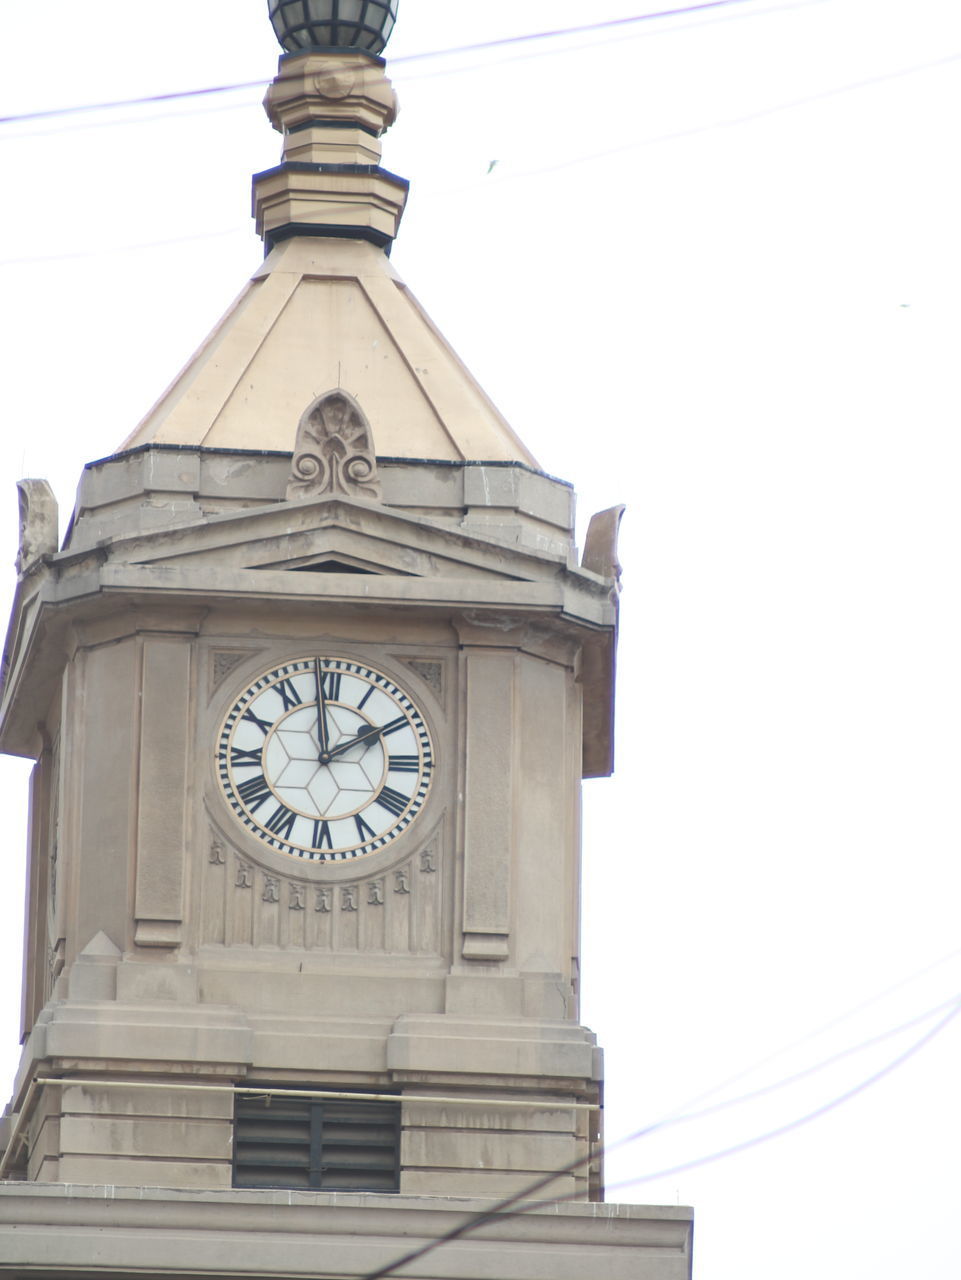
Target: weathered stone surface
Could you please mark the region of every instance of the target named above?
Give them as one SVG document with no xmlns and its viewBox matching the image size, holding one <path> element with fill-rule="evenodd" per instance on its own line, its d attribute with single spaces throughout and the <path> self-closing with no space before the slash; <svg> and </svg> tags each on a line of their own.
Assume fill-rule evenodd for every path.
<svg viewBox="0 0 961 1280">
<path fill-rule="evenodd" d="M 367 1198 L 354 1226 L 351 1199 L 304 1199 L 315 1213 L 280 1268 L 286 1276 L 313 1267 L 322 1235 L 327 1274 L 363 1275 L 409 1234 L 441 1232 L 452 1219 L 448 1202 L 403 1201 L 405 1193 L 503 1197 L 554 1168 L 567 1172 L 532 1197 L 597 1195 L 601 1062 L 593 1035 L 577 1021 L 580 778 L 610 769 L 615 627 L 612 537 L 594 527 L 582 567 L 574 549 L 572 488 L 544 474 L 412 298 L 376 244 L 395 232 L 407 186 L 378 167 L 377 133 L 393 119 L 393 97 L 375 61 L 307 56 L 284 61 L 268 107 L 284 133 L 285 163 L 255 180 L 255 212 L 273 249 L 235 306 L 118 454 L 87 466 L 63 551 L 51 542 L 45 493 L 33 492 L 0 694 L 0 749 L 34 757 L 24 1049 L 5 1130 L 10 1145 L 3 1170 L 43 1183 L 110 1184 L 117 1199 L 95 1261 L 103 1276 L 135 1268 L 124 1231 L 142 1233 L 137 1260 L 163 1274 L 232 1274 L 266 1265 L 268 1235 L 296 1235 L 307 1220 L 295 1196 L 231 1194 L 234 1089 L 356 1090 L 400 1099 L 400 1201 Z M 622 1219 L 613 1213 L 569 1216 L 573 1252 L 543 1249 L 568 1227 L 519 1234 L 523 1276 L 682 1276 L 687 1220 L 636 1217 L 630 1249 L 610 1246 Z M 95 1265 L 77 1243 L 98 1217 L 85 1196 L 19 1198 L 31 1264 L 49 1271 Z M 364 702 L 321 693 L 325 657 L 368 672 L 371 698 L 389 683 L 422 728 L 394 755 L 382 744 L 396 728 L 382 709 L 361 732 Z M 300 796 L 325 783 L 349 800 L 252 815 L 271 795 L 265 759 L 276 746 Z M 494 1236 L 461 1251 L 452 1275 L 512 1275 L 514 1246 L 489 1250 Z M 326 698 L 346 716 L 341 763 L 326 739 Z M 379 796 L 395 822 L 384 839 L 363 824 Z M 326 826 L 355 820 L 360 845 L 333 847 Z M 182 1197 L 144 1194 L 138 1208 L 122 1187 L 177 1187 Z M 316 833 L 296 847 L 278 838 L 313 818 Z M 262 721 L 254 701 L 266 686 L 282 702 Z M 0 1257 L 15 1267 L 18 1246 L 0 1225 Z M 249 711 L 263 739 L 231 736 Z M 387 786 L 416 771 L 417 798 Z M 203 1210 L 221 1223 L 215 1247 Z M 294 687 L 306 669 L 315 687 Z"/>
<path fill-rule="evenodd" d="M 421 459 L 536 462 L 455 355 L 398 276 L 381 249 L 360 240 L 301 236 L 278 243 L 240 297 L 179 377 L 122 447 L 159 442 L 213 448 L 293 451 L 296 428 L 304 409 L 323 387 L 364 388 L 359 400 L 373 427 L 377 456 Z M 373 201 L 370 224 L 391 235 L 404 192 L 390 177 L 343 175 L 293 173 L 292 179 L 271 170 L 262 179 L 265 219 L 296 219 L 319 197 L 344 208 Z"/>
<path fill-rule="evenodd" d="M 58 504 L 49 483 L 41 479 L 25 479 L 18 482 L 20 525 L 20 536 L 16 567 L 18 574 L 23 575 L 29 572 L 42 557 L 56 552 L 58 545 Z"/>
<path fill-rule="evenodd" d="M 0 1274 L 72 1273 L 89 1280 L 135 1273 L 160 1280 L 233 1280 L 238 1274 L 277 1275 L 280 1256 L 284 1277 L 308 1280 L 324 1273 L 354 1280 L 397 1259 L 418 1243 L 436 1240 L 467 1217 L 489 1209 L 490 1200 L 420 1195 L 387 1196 L 269 1191 L 176 1192 L 144 1188 L 10 1185 L 0 1197 Z M 565 1204 L 545 1209 L 534 1206 L 500 1219 L 436 1252 L 408 1274 L 460 1280 L 562 1280 L 691 1280 L 691 1213 L 684 1208 Z M 90 1249 L 92 1232 L 96 1238 L 96 1271 L 92 1273 Z"/>
</svg>

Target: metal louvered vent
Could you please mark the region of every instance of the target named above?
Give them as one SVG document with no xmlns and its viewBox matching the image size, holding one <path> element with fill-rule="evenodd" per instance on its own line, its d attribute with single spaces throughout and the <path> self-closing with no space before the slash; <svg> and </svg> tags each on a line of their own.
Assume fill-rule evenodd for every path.
<svg viewBox="0 0 961 1280">
<path fill-rule="evenodd" d="M 239 1098 L 235 1107 L 233 1187 L 396 1192 L 399 1188 L 400 1104 L 282 1098 L 274 1095 L 266 1099 Z"/>
</svg>

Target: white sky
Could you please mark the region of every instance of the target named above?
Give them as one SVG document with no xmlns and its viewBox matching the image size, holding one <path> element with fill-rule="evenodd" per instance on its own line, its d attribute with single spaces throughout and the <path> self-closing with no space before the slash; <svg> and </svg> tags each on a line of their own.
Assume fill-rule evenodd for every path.
<svg viewBox="0 0 961 1280">
<path fill-rule="evenodd" d="M 949 0 L 754 0 L 712 13 L 446 60 L 400 62 L 410 54 L 656 8 L 639 0 L 490 0 L 476 5 L 404 0 L 390 54 L 404 112 L 386 141 L 385 164 L 414 183 L 394 262 L 546 469 L 576 483 L 582 514 L 625 500 L 617 775 L 586 787 L 585 1017 L 608 1052 L 607 1137 L 615 1140 L 789 1048 L 711 1100 L 759 1089 L 897 1026 L 958 995 L 960 616 L 957 583 L 959 446 L 961 10 Z M 249 173 L 277 162 L 279 144 L 252 92 L 0 128 L 4 192 L 0 265 L 5 561 L 16 555 L 16 478 L 49 477 L 67 515 L 81 464 L 115 449 L 225 308 L 260 258 L 248 211 Z M 609 1194 L 611 1198 L 696 1205 L 696 1280 L 936 1280 L 961 1275 L 958 1066 L 961 1018 L 885 1078 L 808 1126 L 735 1157 Z M 261 0 L 168 0 L 161 6 L 46 0 L 42 23 L 30 4 L 6 4 L 0 17 L 0 115 L 272 76 L 277 52 Z M 669 1168 L 787 1124 L 873 1076 L 936 1025 L 938 1015 L 790 1087 L 626 1147 L 609 1159 L 610 1184 Z M 4 902 L 1 1079 L 13 1078 L 26 769 L 13 761 L 0 774 L 9 837 Z M 808 1034 L 883 991 L 882 998 L 813 1039 Z"/>
</svg>

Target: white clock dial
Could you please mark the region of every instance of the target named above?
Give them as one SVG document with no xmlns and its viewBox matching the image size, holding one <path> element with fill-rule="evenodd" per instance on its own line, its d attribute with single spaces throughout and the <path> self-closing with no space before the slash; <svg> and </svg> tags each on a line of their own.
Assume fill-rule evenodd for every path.
<svg viewBox="0 0 961 1280">
<path fill-rule="evenodd" d="M 278 851 L 317 861 L 345 860 L 373 853 L 406 831 L 421 811 L 429 789 L 434 763 L 431 739 L 422 714 L 408 694 L 381 671 L 340 657 L 302 657 L 266 672 L 240 696 L 226 717 L 218 742 L 217 769 L 224 796 L 236 816 L 251 833 Z"/>
</svg>

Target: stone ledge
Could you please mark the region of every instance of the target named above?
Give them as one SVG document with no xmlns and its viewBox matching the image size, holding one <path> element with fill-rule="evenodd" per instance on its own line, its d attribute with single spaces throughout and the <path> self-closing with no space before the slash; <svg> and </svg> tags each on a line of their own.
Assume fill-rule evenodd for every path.
<svg viewBox="0 0 961 1280">
<path fill-rule="evenodd" d="M 19 1184 L 0 1184 L 0 1275 L 80 1275 L 94 1261 L 96 1277 L 152 1276 L 182 1279 L 254 1276 L 301 1278 L 336 1275 L 351 1280 L 450 1230 L 467 1216 L 490 1208 L 490 1200 L 272 1191 L 173 1192 L 161 1189 Z M 686 1208 L 598 1204 L 547 1206 L 533 1204 L 527 1211 L 491 1221 L 473 1235 L 446 1246 L 403 1272 L 419 1280 L 477 1280 L 496 1275 L 499 1280 L 582 1280 L 585 1275 L 611 1280 L 690 1280 L 692 1211 Z"/>
</svg>

